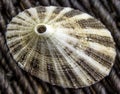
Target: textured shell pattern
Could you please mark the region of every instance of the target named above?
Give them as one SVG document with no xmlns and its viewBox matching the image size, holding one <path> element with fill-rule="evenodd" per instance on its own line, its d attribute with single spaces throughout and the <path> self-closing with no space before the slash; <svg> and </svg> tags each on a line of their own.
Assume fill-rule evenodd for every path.
<svg viewBox="0 0 120 94">
<path fill-rule="evenodd" d="M 31 8 L 24 11 L 20 13 L 15 17 L 12 20 L 8 25 L 7 30 L 6 37 L 8 46 L 11 54 L 21 68 L 38 78 L 53 85 L 61 86 L 65 88 L 78 88 L 82 87 L 89 86 L 99 81 L 109 74 L 110 71 L 114 63 L 115 58 L 116 54 L 115 48 L 115 44 L 111 35 L 111 34 L 100 21 L 89 15 L 80 11 L 72 9 L 73 8 L 65 8 L 52 6 L 46 7 L 38 6 L 40 7 Z"/>
</svg>

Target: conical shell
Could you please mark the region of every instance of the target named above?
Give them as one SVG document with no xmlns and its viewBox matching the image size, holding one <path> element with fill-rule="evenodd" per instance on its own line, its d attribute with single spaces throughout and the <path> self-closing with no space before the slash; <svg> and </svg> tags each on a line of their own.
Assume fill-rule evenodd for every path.
<svg viewBox="0 0 120 94">
<path fill-rule="evenodd" d="M 114 61 L 116 54 L 115 48 L 115 44 L 111 35 L 111 34 L 105 27 L 101 22 L 89 15 L 80 11 L 69 8 L 56 7 L 52 6 L 46 7 L 38 6 L 40 7 L 31 8 L 24 11 L 20 13 L 15 17 L 14 17 L 10 23 L 7 28 L 6 38 L 7 40 L 7 44 L 11 53 L 13 57 L 21 68 L 38 78 L 53 85 L 56 85 L 61 86 L 65 88 L 78 88 L 88 86 L 95 83 L 99 81 L 109 74 L 110 71 L 114 63 Z"/>
</svg>

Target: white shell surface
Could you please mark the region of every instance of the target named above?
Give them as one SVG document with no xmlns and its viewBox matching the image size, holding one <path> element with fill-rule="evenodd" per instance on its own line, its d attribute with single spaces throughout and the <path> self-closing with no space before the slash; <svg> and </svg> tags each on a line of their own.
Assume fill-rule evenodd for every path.
<svg viewBox="0 0 120 94">
<path fill-rule="evenodd" d="M 8 25 L 6 34 L 7 44 L 11 53 L 13 57 L 21 68 L 38 78 L 53 85 L 56 85 L 61 86 L 65 88 L 79 88 L 89 86 L 99 81 L 109 74 L 110 71 L 114 63 L 115 58 L 116 54 L 115 48 L 115 44 L 112 37 L 110 33 L 101 22 L 89 15 L 80 11 L 69 8 L 56 7 L 52 6 L 46 7 L 38 6 L 40 7 L 31 8 L 24 11 L 20 13 L 15 17 L 12 20 Z M 39 30 L 37 29 L 41 26 L 45 26 L 39 29 L 43 31 L 45 32 L 38 32 Z"/>
</svg>

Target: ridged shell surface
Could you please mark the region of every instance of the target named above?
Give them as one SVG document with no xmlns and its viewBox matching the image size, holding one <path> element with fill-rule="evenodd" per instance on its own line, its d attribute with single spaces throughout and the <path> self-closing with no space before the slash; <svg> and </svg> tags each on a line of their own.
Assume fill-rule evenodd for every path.
<svg viewBox="0 0 120 94">
<path fill-rule="evenodd" d="M 8 25 L 6 34 L 7 44 L 11 53 L 13 57 L 21 68 L 38 78 L 53 85 L 56 85 L 61 86 L 65 88 L 78 88 L 88 86 L 95 83 L 99 81 L 109 74 L 110 71 L 114 63 L 115 58 L 116 54 L 115 48 L 115 44 L 111 35 L 111 34 L 105 27 L 101 22 L 89 15 L 80 11 L 69 8 L 56 7 L 52 6 L 46 7 L 38 6 L 40 7 L 31 8 L 24 11 L 20 13 L 15 17 L 12 20 Z"/>
</svg>

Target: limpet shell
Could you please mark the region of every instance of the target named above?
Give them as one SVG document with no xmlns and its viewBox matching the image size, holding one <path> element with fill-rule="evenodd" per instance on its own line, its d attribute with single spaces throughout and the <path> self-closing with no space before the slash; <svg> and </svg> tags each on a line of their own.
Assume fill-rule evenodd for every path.
<svg viewBox="0 0 120 94">
<path fill-rule="evenodd" d="M 12 20 L 8 25 L 7 28 L 6 38 L 7 40 L 7 44 L 11 53 L 13 57 L 21 68 L 38 78 L 53 85 L 61 86 L 65 88 L 79 88 L 89 86 L 99 81 L 109 74 L 110 71 L 114 63 L 115 58 L 116 54 L 115 48 L 115 44 L 111 35 L 111 34 L 105 27 L 101 22 L 89 15 L 80 11 L 72 9 L 73 8 L 67 8 L 51 6 L 47 7 L 39 6 L 40 7 L 31 8 L 24 11 L 20 13 L 15 17 Z"/>
</svg>

